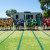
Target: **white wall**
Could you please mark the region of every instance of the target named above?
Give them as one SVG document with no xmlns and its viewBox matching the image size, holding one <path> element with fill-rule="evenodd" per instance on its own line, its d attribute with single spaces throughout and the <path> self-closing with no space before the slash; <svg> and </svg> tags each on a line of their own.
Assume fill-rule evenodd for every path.
<svg viewBox="0 0 50 50">
<path fill-rule="evenodd" d="M 24 17 L 25 13 L 18 13 L 14 14 L 14 19 L 16 19 L 16 15 L 19 15 L 19 19 L 22 18 L 20 19 L 24 19 Z M 39 13 L 26 13 L 26 15 L 33 15 L 33 19 L 36 19 L 36 15 Z"/>
</svg>

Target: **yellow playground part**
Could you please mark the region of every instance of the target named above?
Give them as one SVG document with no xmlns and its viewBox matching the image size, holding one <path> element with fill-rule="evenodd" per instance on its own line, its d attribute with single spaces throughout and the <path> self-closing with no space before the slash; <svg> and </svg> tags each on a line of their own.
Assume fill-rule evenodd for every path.
<svg viewBox="0 0 50 50">
<path fill-rule="evenodd" d="M 0 23 L 1 26 L 8 25 L 10 25 L 10 21 L 9 20 L 3 21 L 5 20 L 1 20 Z"/>
<path fill-rule="evenodd" d="M 8 19 L 2 20 L 0 20 L 0 26 L 5 26 L 10 25 L 10 24 L 12 21 L 12 15 L 11 17 L 8 21 Z"/>
</svg>

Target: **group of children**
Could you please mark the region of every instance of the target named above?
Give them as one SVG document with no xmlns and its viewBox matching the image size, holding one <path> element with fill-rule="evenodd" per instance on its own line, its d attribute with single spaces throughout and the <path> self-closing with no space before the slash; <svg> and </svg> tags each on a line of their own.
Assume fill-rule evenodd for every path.
<svg viewBox="0 0 50 50">
<path fill-rule="evenodd" d="M 50 25 L 50 18 L 46 19 L 43 19 L 42 21 L 42 25 L 44 29 L 47 29 Z"/>
<path fill-rule="evenodd" d="M 34 25 L 34 28 L 37 24 L 37 21 L 33 19 L 27 19 L 26 22 L 26 26 L 29 27 L 33 27 Z M 20 26 L 24 27 L 24 20 L 20 19 L 16 19 L 18 20 L 14 20 L 14 24 L 16 27 L 16 29 L 20 27 Z"/>
<path fill-rule="evenodd" d="M 27 19 L 26 22 L 26 26 L 29 27 L 34 27 L 34 29 L 37 24 L 37 20 L 31 19 Z"/>
<path fill-rule="evenodd" d="M 16 19 L 18 20 L 14 20 L 14 24 L 16 27 L 16 29 L 20 27 L 20 26 L 24 27 L 24 20 L 20 19 Z"/>
<path fill-rule="evenodd" d="M 24 20 L 20 18 L 21 19 L 14 19 L 13 21 L 16 28 L 16 29 L 23 28 L 24 28 L 24 24 L 25 20 Z M 34 29 L 37 24 L 37 21 L 33 19 L 29 18 L 31 19 L 27 19 L 26 22 L 26 26 L 30 28 L 31 26 L 33 28 L 34 26 Z M 13 22 L 9 22 L 8 20 L 3 22 L 6 23 L 4 25 L 5 29 L 7 25 L 7 29 L 9 24 L 10 28 L 11 31 L 11 23 Z"/>
</svg>

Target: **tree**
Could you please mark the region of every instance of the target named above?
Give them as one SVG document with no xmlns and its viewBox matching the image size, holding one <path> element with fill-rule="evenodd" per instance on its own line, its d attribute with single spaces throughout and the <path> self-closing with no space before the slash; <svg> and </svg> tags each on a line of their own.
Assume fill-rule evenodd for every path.
<svg viewBox="0 0 50 50">
<path fill-rule="evenodd" d="M 50 9 L 48 9 L 47 12 L 48 13 L 48 17 L 50 17 Z"/>
<path fill-rule="evenodd" d="M 12 14 L 16 13 L 18 12 L 14 9 L 9 9 L 11 10 L 6 10 L 6 15 L 9 16 L 14 15 Z"/>
<path fill-rule="evenodd" d="M 44 11 L 46 11 L 46 7 L 43 6 L 45 5 L 41 4 L 41 9 Z"/>
<path fill-rule="evenodd" d="M 50 1 L 48 0 L 39 0 L 40 4 L 41 4 L 41 8 L 43 11 L 47 11 L 49 6 L 50 6 Z"/>
<path fill-rule="evenodd" d="M 6 15 L 9 16 L 10 16 L 10 11 L 8 10 L 6 10 Z"/>
<path fill-rule="evenodd" d="M 50 17 L 50 10 L 48 9 L 50 6 L 50 0 L 39 0 L 39 1 L 41 5 L 41 9 L 44 11 L 43 16 L 44 17 Z"/>
<path fill-rule="evenodd" d="M 47 12 L 43 12 L 43 17 L 46 18 L 47 18 L 48 14 Z"/>
</svg>

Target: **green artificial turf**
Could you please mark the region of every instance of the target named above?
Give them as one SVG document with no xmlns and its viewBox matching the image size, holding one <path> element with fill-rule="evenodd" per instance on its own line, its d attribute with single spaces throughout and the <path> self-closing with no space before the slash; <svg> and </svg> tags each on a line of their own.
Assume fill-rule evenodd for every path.
<svg viewBox="0 0 50 50">
<path fill-rule="evenodd" d="M 6 32 L 0 35 L 0 42 L 4 40 L 7 36 L 11 34 L 12 31 L 6 31 Z"/>
<path fill-rule="evenodd" d="M 25 31 L 22 39 L 21 46 L 19 50 L 41 50 L 41 49 L 37 41 L 32 32 L 33 31 Z"/>
<path fill-rule="evenodd" d="M 11 34 L 13 31 L 6 31 L 6 32 L 5 31 L 0 31 L 0 33 L 1 35 L 0 35 L 0 50 L 17 50 L 18 47 L 19 46 L 19 42 L 22 42 L 20 44 L 19 50 L 41 50 L 41 48 L 37 40 L 35 37 L 35 35 L 35 34 L 39 41 L 39 40 L 44 49 L 44 50 L 50 50 L 50 37 L 49 37 L 44 33 L 42 31 L 34 31 L 35 35 L 33 33 L 32 31 L 24 31 L 24 33 L 23 36 L 22 36 L 22 33 L 23 31 L 15 31 L 13 34 Z M 43 31 L 46 32 L 48 35 L 50 35 L 50 31 Z M 2 32 L 5 32 L 5 33 L 1 34 Z M 22 36 L 22 39 L 21 39 L 21 36 Z M 9 36 L 10 34 L 11 36 Z M 3 41 L 5 39 L 5 41 Z M 7 37 L 8 37 L 8 38 Z M 21 40 L 21 41 L 20 41 Z M 3 41 L 3 42 L 2 41 Z M 1 42 L 2 42 L 2 43 Z"/>
<path fill-rule="evenodd" d="M 44 49 L 45 50 L 50 50 L 50 37 L 49 37 L 41 31 L 34 31 L 37 37 L 41 43 Z M 46 33 L 47 33 L 47 32 L 46 31 Z"/>
<path fill-rule="evenodd" d="M 0 45 L 0 50 L 16 50 L 18 46 L 20 39 L 22 32 L 23 31 L 17 31 L 13 34 L 6 40 L 1 44 Z M 4 36 L 5 36 L 5 35 L 4 34 Z"/>
<path fill-rule="evenodd" d="M 49 35 L 50 35 L 50 31 L 43 31 L 45 32 Z"/>
<path fill-rule="evenodd" d="M 0 34 L 4 32 L 6 31 L 0 31 Z"/>
</svg>

